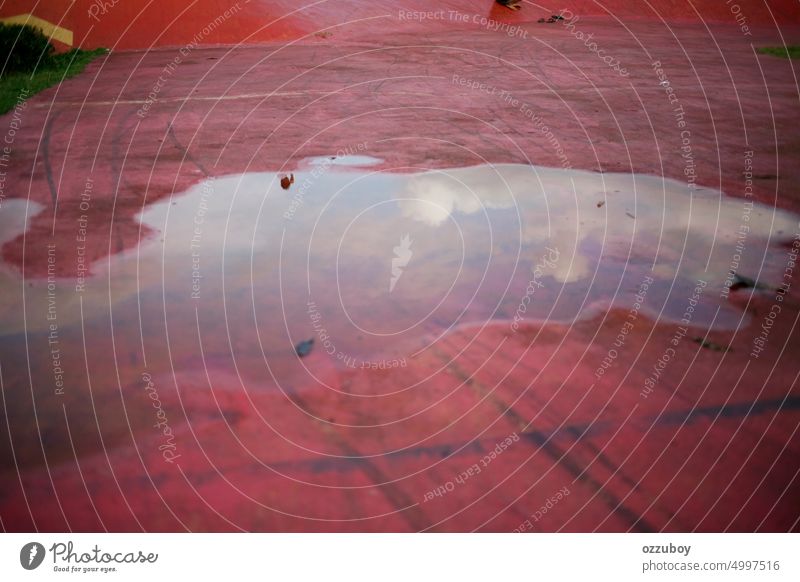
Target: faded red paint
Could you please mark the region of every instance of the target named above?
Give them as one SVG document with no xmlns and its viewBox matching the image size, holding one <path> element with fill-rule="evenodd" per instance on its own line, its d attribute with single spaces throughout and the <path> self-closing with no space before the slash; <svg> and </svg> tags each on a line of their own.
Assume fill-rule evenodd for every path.
<svg viewBox="0 0 800 582">
<path fill-rule="evenodd" d="M 580 16 L 602 16 L 628 21 L 633 18 L 686 22 L 733 23 L 738 18 L 750 24 L 800 23 L 800 13 L 794 0 L 739 0 L 731 6 L 718 1 L 658 0 L 647 5 L 621 0 L 606 0 L 600 3 L 590 0 L 542 0 L 519 11 L 511 11 L 491 0 L 442 0 L 434 4 L 423 0 L 405 0 L 401 3 L 384 0 L 365 2 L 357 0 L 333 0 L 305 5 L 287 0 L 199 0 L 188 5 L 159 2 L 152 0 L 100 0 L 56 1 L 20 0 L 0 6 L 0 18 L 30 13 L 72 31 L 75 45 L 87 48 L 143 49 L 160 46 L 180 46 L 192 42 L 197 34 L 220 18 L 199 40 L 200 44 L 247 44 L 304 38 L 324 30 L 337 38 L 359 37 L 365 20 L 387 35 L 415 32 L 458 30 L 465 24 L 447 15 L 425 19 L 399 13 L 451 11 L 467 16 L 469 24 L 480 26 L 480 20 L 473 22 L 474 15 L 512 24 L 535 20 L 565 10 Z"/>
<path fill-rule="evenodd" d="M 732 348 L 724 354 L 684 340 L 657 392 L 642 400 L 640 387 L 675 331 L 673 326 L 641 319 L 619 365 L 597 382 L 594 373 L 625 318 L 616 310 L 570 327 L 559 324 L 529 325 L 513 336 L 497 325 L 478 333 L 458 329 L 404 369 L 340 371 L 318 351 L 299 361 L 287 337 L 284 351 L 263 357 L 253 344 L 250 295 L 232 297 L 228 324 L 243 332 L 232 346 L 216 307 L 200 312 L 200 336 L 192 320 L 164 321 L 161 295 L 141 297 L 142 331 L 136 297 L 118 298 L 112 275 L 111 290 L 120 301 L 112 319 L 86 305 L 84 328 L 73 322 L 59 329 L 68 383 L 63 396 L 54 397 L 51 357 L 45 331 L 0 337 L 4 411 L 14 444 L 0 438 L 2 523 L 7 530 L 231 530 L 300 531 L 513 530 L 566 485 L 571 494 L 532 526 L 534 530 L 786 530 L 797 527 L 798 403 L 797 286 L 790 290 L 765 352 L 745 366 L 758 326 L 710 334 L 711 342 Z M 205 176 L 258 171 L 296 172 L 301 160 L 368 142 L 367 154 L 385 160 L 378 170 L 463 167 L 487 161 L 560 165 L 556 152 L 495 96 L 458 87 L 449 78 L 454 73 L 509 89 L 535 107 L 567 150 L 573 167 L 683 177 L 675 119 L 645 55 L 620 25 L 607 18 L 583 20 L 608 51 L 626 62 L 635 94 L 558 25 L 525 24 L 526 42 L 472 27 L 432 29 L 427 36 L 367 30 L 325 39 L 314 37 L 290 47 L 198 48 L 185 57 L 143 119 L 136 114 L 176 50 L 116 53 L 90 66 L 85 74 L 29 100 L 14 142 L 6 194 L 45 205 L 26 233 L 2 246 L 3 261 L 27 279 L 47 275 L 47 243 L 55 243 L 61 257 L 74 257 L 76 225 L 87 177 L 93 178 L 88 257 L 97 262 L 159 235 L 141 230 L 135 216 L 148 204 L 182 192 Z M 742 196 L 743 124 L 754 150 L 755 196 L 764 203 L 799 211 L 800 155 L 794 145 L 799 100 L 788 61 L 753 55 L 750 44 L 777 44 L 777 29 L 761 25 L 746 39 L 733 24 L 711 26 L 724 54 L 712 52 L 707 30 L 698 22 L 672 27 L 630 20 L 627 25 L 666 67 L 690 119 L 700 183 Z M 143 372 L 149 373 L 176 437 L 178 462 L 165 461 Z M 515 432 L 521 439 L 453 492 L 425 502 L 426 493 L 457 477 Z M 760 322 L 772 307 L 770 296 L 737 292 L 730 299 Z M 61 298 L 72 297 L 72 264 L 58 260 Z M 378 400 L 357 396 L 389 392 L 425 377 L 423 386 Z M 800 28 L 781 25 L 786 42 L 800 43 Z M 45 306 L 27 304 L 29 321 L 41 323 Z M 315 29 L 305 23 L 280 29 L 292 36 Z M 306 377 L 302 363 L 329 387 Z M 277 386 L 271 375 L 298 378 Z M 169 44 L 182 44 L 185 36 L 168 36 Z"/>
</svg>

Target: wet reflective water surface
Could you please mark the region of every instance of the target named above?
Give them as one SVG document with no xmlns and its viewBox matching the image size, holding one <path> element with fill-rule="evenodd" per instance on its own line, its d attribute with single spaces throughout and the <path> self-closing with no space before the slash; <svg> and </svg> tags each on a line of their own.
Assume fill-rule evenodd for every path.
<svg viewBox="0 0 800 582">
<path fill-rule="evenodd" d="M 49 297 L 57 305 L 58 341 L 74 336 L 77 347 L 93 337 L 110 336 L 118 354 L 130 347 L 130 360 L 140 366 L 138 351 L 179 373 L 199 373 L 218 366 L 251 385 L 296 382 L 315 367 L 400 367 L 422 350 L 435 349 L 438 339 L 458 325 L 506 325 L 511 334 L 527 322 L 568 321 L 606 311 L 612 304 L 660 319 L 701 328 L 733 328 L 748 320 L 727 294 L 735 272 L 768 287 L 780 285 L 788 242 L 796 229 L 796 217 L 707 189 L 689 190 L 685 184 L 650 176 L 597 173 L 516 165 L 479 166 L 435 172 L 402 167 L 391 173 L 370 168 L 381 161 L 361 155 L 310 159 L 293 172 L 294 182 L 280 180 L 287 174 L 259 173 L 216 177 L 145 208 L 140 220 L 152 232 L 137 248 L 93 264 L 84 285 L 72 280 L 21 280 L 19 272 L 4 269 L 2 311 L 4 336 L 27 331 L 30 337 L 53 335 L 46 308 Z M 36 207 L 6 204 L 2 214 L 7 233 L 16 236 Z M 296 344 L 313 339 L 304 349 L 302 361 L 295 354 Z"/>
</svg>

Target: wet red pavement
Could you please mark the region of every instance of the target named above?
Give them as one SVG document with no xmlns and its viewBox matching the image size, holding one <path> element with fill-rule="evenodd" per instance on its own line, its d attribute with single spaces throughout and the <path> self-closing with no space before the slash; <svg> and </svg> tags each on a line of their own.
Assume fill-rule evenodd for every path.
<svg viewBox="0 0 800 582">
<path fill-rule="evenodd" d="M 347 153 L 382 160 L 368 171 L 404 173 L 506 163 L 664 176 L 684 183 L 696 173 L 697 184 L 743 199 L 751 160 L 753 199 L 769 207 L 800 213 L 797 68 L 791 61 L 754 53 L 753 46 L 800 42 L 800 28 L 793 24 L 769 25 L 761 10 L 748 37 L 733 23 L 695 21 L 669 26 L 658 20 L 583 17 L 574 25 L 528 23 L 514 36 L 476 26 L 431 26 L 424 36 L 395 22 L 391 37 L 367 25 L 339 35 L 252 46 L 118 52 L 92 64 L 83 75 L 37 96 L 1 120 L 4 133 L 16 117 L 0 214 L 30 216 L 26 233 L 4 233 L 0 349 L 4 435 L 0 442 L 0 519 L 5 530 L 502 531 L 723 531 L 785 531 L 799 528 L 800 465 L 797 319 L 800 294 L 790 272 L 787 291 L 734 289 L 724 301 L 744 317 L 734 328 L 690 327 L 685 338 L 672 344 L 678 327 L 652 304 L 631 320 L 638 283 L 605 271 L 593 283 L 623 290 L 614 310 L 586 311 L 577 322 L 527 321 L 513 332 L 505 319 L 485 317 L 452 330 L 421 353 L 404 348 L 407 366 L 386 369 L 347 369 L 327 355 L 318 336 L 313 352 L 301 361 L 293 354 L 293 343 L 316 334 L 305 311 L 254 323 L 268 298 L 238 273 L 204 272 L 208 282 L 229 285 L 225 298 L 196 302 L 165 285 L 156 253 L 136 262 L 137 249 L 158 248 L 170 231 L 141 224 L 138 214 L 158 202 L 183 213 L 178 196 L 205 178 L 260 172 L 305 174 L 309 158 Z M 779 276 L 791 267 L 793 232 L 773 232 Z M 582 30 L 630 73 L 625 77 L 609 67 L 573 33 Z M 254 265 L 265 281 L 306 269 L 297 263 Z M 376 298 L 369 322 L 394 321 L 397 305 Z M 77 291 L 75 278 L 84 255 L 90 265 L 85 290 Z M 670 356 L 651 392 L 644 389 L 665 352 Z M 607 221 L 635 221 L 640 209 L 608 216 Z M 205 232 L 206 248 L 226 234 Z M 545 281 L 555 291 L 570 277 Z M 47 296 L 47 275 L 54 279 L 54 296 Z M 606 240 L 617 256 L 622 240 Z M 453 323 L 431 321 L 434 332 Z M 370 342 L 353 334 L 341 342 Z M 413 282 L 413 261 L 403 276 Z M 316 208 L 309 198 L 298 212 Z M 285 195 L 301 191 L 299 179 Z"/>
</svg>

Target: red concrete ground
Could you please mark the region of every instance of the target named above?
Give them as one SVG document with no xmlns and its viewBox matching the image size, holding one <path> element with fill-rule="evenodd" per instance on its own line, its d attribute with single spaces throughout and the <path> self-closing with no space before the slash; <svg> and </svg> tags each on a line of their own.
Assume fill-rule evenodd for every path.
<svg viewBox="0 0 800 582">
<path fill-rule="evenodd" d="M 739 0 L 730 3 L 713 0 L 659 0 L 651 2 L 631 2 L 627 0 L 554 0 L 524 1 L 522 11 L 511 11 L 490 0 L 444 0 L 434 3 L 424 0 L 405 0 L 398 2 L 387 0 L 325 0 L 300 4 L 290 0 L 196 0 L 186 3 L 166 3 L 153 0 L 47 0 L 16 0 L 0 3 L 0 19 L 25 14 L 32 14 L 73 33 L 73 45 L 88 48 L 138 49 L 161 46 L 181 46 L 192 42 L 202 44 L 248 44 L 280 40 L 292 40 L 323 34 L 342 39 L 361 38 L 365 28 L 373 28 L 388 36 L 411 31 L 422 33 L 464 28 L 464 24 L 449 16 L 452 11 L 467 16 L 469 25 L 475 15 L 510 24 L 536 20 L 564 10 L 583 16 L 600 16 L 627 21 L 646 19 L 664 20 L 672 23 L 703 22 L 779 25 L 800 24 L 800 11 L 795 0 Z M 415 13 L 436 13 L 427 18 L 414 17 Z"/>
<path fill-rule="evenodd" d="M 793 283 L 759 359 L 747 357 L 774 299 L 766 293 L 735 292 L 730 299 L 753 316 L 752 324 L 708 337 L 726 353 L 684 340 L 654 393 L 642 399 L 640 388 L 676 330 L 674 325 L 640 319 L 613 367 L 597 382 L 595 371 L 624 324 L 625 312 L 611 311 L 573 325 L 533 324 L 510 336 L 501 326 L 456 331 L 402 369 L 340 371 L 315 352 L 307 361 L 335 391 L 308 378 L 277 387 L 257 348 L 248 342 L 230 346 L 218 314 L 206 312 L 200 329 L 167 328 L 155 297 L 143 298 L 141 322 L 132 296 L 107 315 L 104 305 L 79 305 L 73 286 L 76 224 L 88 177 L 93 181 L 87 255 L 98 262 L 155 236 L 134 218 L 144 206 L 183 191 L 204 177 L 246 172 L 294 170 L 303 159 L 366 143 L 368 155 L 385 160 L 377 169 L 448 168 L 503 161 L 560 167 L 559 153 L 523 114 L 496 96 L 453 83 L 454 74 L 508 91 L 535 111 L 553 131 L 573 167 L 599 171 L 648 173 L 684 180 L 681 129 L 652 63 L 659 60 L 686 115 L 699 183 L 742 197 L 744 150 L 752 147 L 755 199 L 800 213 L 797 66 L 790 61 L 756 54 L 752 46 L 800 43 L 800 27 L 755 24 L 749 37 L 734 24 L 584 17 L 576 24 L 631 73 L 622 78 L 560 24 L 523 24 L 527 36 L 449 25 L 423 34 L 397 26 L 389 36 L 369 25 L 345 35 L 255 46 L 117 52 L 91 65 L 86 73 L 29 100 L 14 137 L 3 202 L 26 198 L 44 206 L 26 232 L 3 245 L 8 297 L 48 275 L 47 243 L 57 245 L 58 305 L 64 305 L 58 336 L 66 383 L 63 394 L 55 394 L 45 303 L 5 301 L 0 346 L 3 434 L 0 444 L 0 520 L 5 531 L 191 530 L 336 531 L 559 531 L 797 531 L 800 403 L 797 320 L 800 293 Z M 156 386 L 181 458 L 166 463 L 150 400 L 142 396 L 145 371 Z M 515 433 L 519 437 L 481 471 L 432 500 L 429 492 L 452 482 Z M 424 378 L 424 386 L 377 399 L 354 396 L 386 393 Z M 273 366 L 298 366 L 296 358 L 282 355 Z M 552 497 L 558 500 L 539 520 L 533 517 Z M 158 99 L 143 111 L 160 76 Z M 117 282 L 102 278 L 92 284 L 116 289 Z"/>
</svg>

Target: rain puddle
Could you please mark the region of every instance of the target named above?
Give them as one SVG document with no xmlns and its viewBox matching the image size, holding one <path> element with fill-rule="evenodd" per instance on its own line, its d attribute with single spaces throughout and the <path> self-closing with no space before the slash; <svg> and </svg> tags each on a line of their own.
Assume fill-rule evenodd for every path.
<svg viewBox="0 0 800 582">
<path fill-rule="evenodd" d="M 314 338 L 308 358 L 326 357 L 337 366 L 385 368 L 406 365 L 411 354 L 428 347 L 455 325 L 506 324 L 511 332 L 526 323 L 541 321 L 567 322 L 606 311 L 612 304 L 627 310 L 635 308 L 653 318 L 705 328 L 733 328 L 748 320 L 726 295 L 733 270 L 766 286 L 779 286 L 786 263 L 786 243 L 797 231 L 797 217 L 703 188 L 690 193 L 685 184 L 645 175 L 607 174 L 506 164 L 432 171 L 403 168 L 397 173 L 373 170 L 376 159 L 352 155 L 346 159 L 316 158 L 301 164 L 287 190 L 281 184 L 282 173 L 251 173 L 207 179 L 181 194 L 148 206 L 140 220 L 158 234 L 133 250 L 95 264 L 80 294 L 69 284 L 59 297 L 60 325 L 79 323 L 81 304 L 87 325 L 109 326 L 106 314 L 111 309 L 116 331 L 145 346 L 152 335 L 166 335 L 168 345 L 182 343 L 191 361 L 238 358 L 243 354 L 265 363 L 296 359 L 294 345 Z M 21 329 L 20 317 L 7 300 L 3 306 L 6 334 Z M 27 329 L 47 329 L 44 317 L 32 317 Z M 45 293 L 47 282 L 35 281 L 30 293 Z"/>
</svg>

